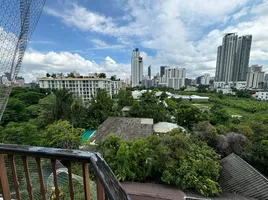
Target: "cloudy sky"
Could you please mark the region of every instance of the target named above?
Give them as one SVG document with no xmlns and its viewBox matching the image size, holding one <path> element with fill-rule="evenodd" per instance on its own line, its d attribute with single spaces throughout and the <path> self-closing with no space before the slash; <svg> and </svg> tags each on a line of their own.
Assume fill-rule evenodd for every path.
<svg viewBox="0 0 268 200">
<path fill-rule="evenodd" d="M 236 32 L 240 35 L 253 34 L 253 40 L 250 60 L 250 64 L 261 64 L 268 72 L 268 0 L 176 0 L 79 0 L 75 1 L 65 0 L 47 0 L 41 18 L 26 52 L 20 74 L 24 76 L 27 82 L 37 79 L 36 77 L 44 76 L 46 72 L 62 72 L 66 73 L 75 70 L 85 75 L 89 72 L 106 72 L 108 76 L 115 74 L 123 79 L 130 76 L 130 62 L 132 49 L 139 48 L 144 59 L 144 74 L 147 70 L 147 66 L 152 65 L 152 73 L 157 74 L 160 65 L 168 65 L 174 67 L 186 67 L 187 77 L 192 78 L 209 72 L 214 77 L 215 69 L 216 51 L 221 42 L 224 33 L 231 32 Z"/>
</svg>

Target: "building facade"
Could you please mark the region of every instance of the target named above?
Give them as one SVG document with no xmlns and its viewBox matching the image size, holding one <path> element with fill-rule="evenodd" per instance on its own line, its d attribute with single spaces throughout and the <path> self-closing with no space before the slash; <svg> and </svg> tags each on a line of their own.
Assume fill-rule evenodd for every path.
<svg viewBox="0 0 268 200">
<path fill-rule="evenodd" d="M 132 53 L 131 68 L 131 81 L 132 87 L 135 87 L 140 85 L 142 81 L 143 77 L 143 59 L 140 55 L 139 50 L 137 47 Z"/>
<path fill-rule="evenodd" d="M 185 86 L 186 69 L 184 68 L 165 68 L 165 76 L 164 74 L 166 85 L 167 87 L 172 88 L 176 90 L 177 90 Z"/>
<path fill-rule="evenodd" d="M 210 79 L 210 74 L 205 73 L 201 78 L 201 85 L 209 85 Z"/>
<path fill-rule="evenodd" d="M 252 36 L 250 35 L 246 35 L 244 36 L 240 36 L 238 39 L 237 46 L 235 63 L 234 67 L 233 80 L 231 81 L 245 81 L 247 80 L 247 76 L 249 60 L 251 47 L 252 40 Z"/>
<path fill-rule="evenodd" d="M 88 103 L 96 93 L 97 89 L 105 89 L 111 96 L 112 94 L 112 84 L 110 79 L 94 78 L 40 78 L 39 80 L 39 84 L 40 88 L 59 89 L 66 89 L 70 91 L 73 95 L 77 97 L 81 97 L 84 103 Z"/>
<path fill-rule="evenodd" d="M 122 82 L 118 80 L 116 81 L 111 81 L 111 92 L 113 96 L 116 95 L 118 95 L 119 90 L 122 88 Z"/>
<path fill-rule="evenodd" d="M 185 79 L 185 86 L 190 86 L 192 83 L 192 79 L 186 78 Z"/>
<path fill-rule="evenodd" d="M 160 66 L 160 77 L 163 77 L 165 73 L 165 68 L 168 68 L 168 66 Z"/>
<path fill-rule="evenodd" d="M 264 72 L 262 72 L 262 66 L 254 65 L 252 65 L 252 66 L 248 68 L 247 79 L 247 86 L 248 88 L 257 89 L 259 87 L 259 83 L 262 82 L 264 82 Z"/>
<path fill-rule="evenodd" d="M 259 100 L 268 101 L 268 92 L 262 91 L 257 92 L 255 94 L 257 99 Z"/>
<path fill-rule="evenodd" d="M 151 78 L 151 64 L 148 68 L 148 76 L 150 80 Z"/>
<path fill-rule="evenodd" d="M 215 82 L 225 82 L 225 83 L 241 81 L 246 81 L 247 77 L 247 70 L 249 61 L 252 38 L 252 35 L 247 35 L 238 37 L 237 33 L 227 33 L 223 38 L 222 45 L 218 47 L 217 54 L 216 68 L 215 77 Z"/>
</svg>

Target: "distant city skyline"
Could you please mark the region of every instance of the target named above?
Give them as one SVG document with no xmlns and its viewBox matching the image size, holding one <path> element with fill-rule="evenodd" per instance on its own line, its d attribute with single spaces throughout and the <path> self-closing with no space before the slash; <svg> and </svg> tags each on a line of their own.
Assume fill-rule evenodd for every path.
<svg viewBox="0 0 268 200">
<path fill-rule="evenodd" d="M 239 35 L 253 35 L 249 65 L 258 64 L 263 66 L 264 71 L 268 71 L 268 57 L 267 50 L 268 39 L 266 35 L 268 24 L 267 15 L 268 2 L 260 0 L 256 1 L 217 1 L 201 0 L 192 5 L 186 1 L 177 0 L 157 1 L 144 1 L 114 0 L 100 0 L 89 5 L 85 0 L 78 0 L 72 3 L 66 0 L 59 1 L 46 1 L 43 13 L 30 43 L 24 58 L 20 75 L 24 77 L 27 83 L 46 74 L 46 72 L 65 73 L 75 70 L 79 71 L 82 75 L 92 72 L 106 72 L 108 77 L 115 74 L 123 80 L 131 75 L 131 57 L 129 50 L 138 47 L 143 58 L 144 66 L 152 65 L 152 76 L 158 72 L 160 66 L 183 67 L 187 70 L 187 77 L 192 78 L 199 76 L 205 73 L 214 74 L 216 68 L 217 48 L 221 43 L 224 33 L 235 32 Z M 147 69 L 144 68 L 143 74 L 147 74 Z M 1 34 L 5 31 L 0 28 Z"/>
</svg>

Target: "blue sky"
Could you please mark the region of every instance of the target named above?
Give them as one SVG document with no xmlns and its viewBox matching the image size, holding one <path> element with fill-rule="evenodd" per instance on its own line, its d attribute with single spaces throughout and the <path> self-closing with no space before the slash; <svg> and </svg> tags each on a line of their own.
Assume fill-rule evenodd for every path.
<svg viewBox="0 0 268 200">
<path fill-rule="evenodd" d="M 182 67 L 186 68 L 187 77 L 193 78 L 207 72 L 214 76 L 215 70 L 216 51 L 221 42 L 223 34 L 227 32 L 236 32 L 240 35 L 253 34 L 253 39 L 250 64 L 262 64 L 268 71 L 268 1 L 232 0 L 225 1 L 221 0 L 193 0 L 189 1 L 179 0 L 78 0 L 74 1 L 64 0 L 47 0 L 41 17 L 26 52 L 21 71 L 22 75 L 29 81 L 34 80 L 38 77 L 44 76 L 46 72 L 67 72 L 75 70 L 85 75 L 89 72 L 106 72 L 108 76 L 115 74 L 123 79 L 130 76 L 130 62 L 132 49 L 138 47 L 144 59 L 144 74 L 151 64 L 153 74 L 158 73 L 160 65 L 168 65 L 174 67 Z"/>
</svg>

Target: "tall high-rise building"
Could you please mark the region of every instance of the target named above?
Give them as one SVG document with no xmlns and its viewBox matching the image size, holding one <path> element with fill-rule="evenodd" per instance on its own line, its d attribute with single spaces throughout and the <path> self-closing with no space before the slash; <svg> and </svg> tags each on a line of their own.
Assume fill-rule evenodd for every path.
<svg viewBox="0 0 268 200">
<path fill-rule="evenodd" d="M 165 68 L 169 67 L 167 66 L 160 66 L 160 77 L 163 77 L 165 73 Z"/>
<path fill-rule="evenodd" d="M 220 68 L 221 60 L 221 54 L 222 46 L 219 46 L 217 52 L 217 57 L 216 66 L 215 81 L 219 81 L 222 80 L 222 77 L 221 77 L 223 73 L 222 70 L 224 68 Z"/>
<path fill-rule="evenodd" d="M 137 48 L 132 52 L 131 69 L 131 79 L 132 87 L 139 86 L 141 84 L 143 77 L 143 59 L 140 55 L 139 53 L 139 49 Z"/>
<path fill-rule="evenodd" d="M 259 87 L 259 83 L 263 82 L 264 80 L 264 72 L 262 72 L 262 66 L 254 65 L 252 65 L 252 66 L 248 68 L 247 79 L 247 87 L 250 88 L 257 88 Z"/>
<path fill-rule="evenodd" d="M 175 89 L 175 90 L 180 89 L 180 88 L 185 86 L 186 69 L 184 68 L 165 68 L 165 77 L 166 85 L 167 87 Z"/>
<path fill-rule="evenodd" d="M 151 78 L 151 64 L 148 68 L 148 76 L 150 80 Z"/>
<path fill-rule="evenodd" d="M 235 64 L 234 66 L 233 81 L 246 81 L 247 77 L 248 66 L 249 62 L 250 52 L 252 40 L 252 36 L 250 35 L 244 35 L 246 36 L 241 36 L 238 38 L 237 47 Z"/>
<path fill-rule="evenodd" d="M 235 33 L 227 33 L 224 37 L 223 36 L 222 45 L 218 47 L 217 54 L 216 69 L 215 78 L 215 82 L 225 82 L 225 83 L 241 81 L 246 81 L 246 76 L 249 60 L 251 44 L 252 40 L 252 36 L 250 35 L 240 36 L 238 39 L 238 35 Z"/>
</svg>

